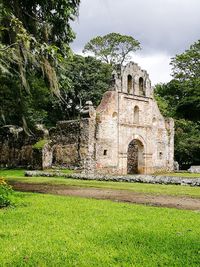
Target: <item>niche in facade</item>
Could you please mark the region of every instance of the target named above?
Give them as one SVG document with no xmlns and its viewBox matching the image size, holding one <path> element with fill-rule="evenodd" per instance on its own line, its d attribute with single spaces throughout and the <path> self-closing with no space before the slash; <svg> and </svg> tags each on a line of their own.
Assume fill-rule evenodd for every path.
<svg viewBox="0 0 200 267">
<path fill-rule="evenodd" d="M 113 118 L 117 118 L 117 114 L 118 116 L 117 112 L 114 112 L 112 115 Z"/>
<path fill-rule="evenodd" d="M 130 95 L 133 85 L 133 79 L 131 75 L 128 75 L 127 78 L 127 91 Z"/>
<path fill-rule="evenodd" d="M 103 155 L 106 156 L 107 156 L 107 150 L 104 150 Z"/>
<path fill-rule="evenodd" d="M 134 108 L 134 123 L 139 123 L 139 108 L 140 107 L 136 106 Z"/>
<path fill-rule="evenodd" d="M 144 88 L 144 81 L 142 77 L 140 77 L 139 80 L 139 95 L 144 96 L 145 95 Z"/>
<path fill-rule="evenodd" d="M 154 117 L 152 121 L 152 125 L 155 126 L 156 126 L 156 118 Z"/>
</svg>

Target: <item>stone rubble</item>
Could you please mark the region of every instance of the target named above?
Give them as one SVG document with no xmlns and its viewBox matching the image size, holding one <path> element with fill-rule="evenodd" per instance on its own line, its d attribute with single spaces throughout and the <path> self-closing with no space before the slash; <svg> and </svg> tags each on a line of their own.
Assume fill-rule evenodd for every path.
<svg viewBox="0 0 200 267">
<path fill-rule="evenodd" d="M 151 175 L 125 175 L 127 176 L 119 175 L 111 175 L 84 173 L 63 173 L 59 171 L 52 172 L 34 171 L 25 171 L 25 176 L 30 177 L 60 177 L 68 179 L 72 178 L 73 179 L 86 180 L 107 181 L 119 182 L 140 183 L 161 184 L 166 184 L 164 185 L 170 184 L 177 185 L 196 186 L 200 186 L 200 174 L 199 177 L 190 178 L 180 177 L 171 176 Z"/>
</svg>

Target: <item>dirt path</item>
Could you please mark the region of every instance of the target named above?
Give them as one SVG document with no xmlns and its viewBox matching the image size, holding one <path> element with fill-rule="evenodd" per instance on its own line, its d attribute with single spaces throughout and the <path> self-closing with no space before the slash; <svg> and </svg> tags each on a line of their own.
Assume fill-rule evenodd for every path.
<svg viewBox="0 0 200 267">
<path fill-rule="evenodd" d="M 24 183 L 13 182 L 11 183 L 15 190 L 26 192 L 30 192 L 45 193 L 62 195 L 69 196 L 76 196 L 89 198 L 100 199 L 104 199 L 116 201 L 143 204 L 154 206 L 158 206 L 165 207 L 192 210 L 196 210 L 200 211 L 200 199 L 196 199 L 188 197 L 183 197 L 160 195 L 156 195 L 140 193 L 133 192 L 126 190 L 121 190 L 105 189 L 95 188 L 71 187 L 64 185 L 56 185 Z"/>
</svg>

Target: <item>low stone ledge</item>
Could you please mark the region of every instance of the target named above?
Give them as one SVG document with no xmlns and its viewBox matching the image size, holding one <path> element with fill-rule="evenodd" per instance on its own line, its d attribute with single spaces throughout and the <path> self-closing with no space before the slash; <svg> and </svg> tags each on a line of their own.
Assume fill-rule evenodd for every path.
<svg viewBox="0 0 200 267">
<path fill-rule="evenodd" d="M 30 177 L 58 177 L 86 180 L 108 181 L 119 182 L 141 183 L 160 184 L 170 184 L 179 185 L 196 186 L 200 186 L 200 177 L 198 178 L 189 178 L 181 177 L 167 176 L 145 175 L 126 175 L 128 176 L 119 175 L 115 176 L 111 175 L 96 174 L 78 173 L 72 173 L 66 174 L 58 171 L 54 172 L 32 171 L 25 171 L 25 176 Z"/>
<path fill-rule="evenodd" d="M 188 170 L 188 172 L 193 173 L 199 173 L 200 171 L 200 166 L 191 166 Z"/>
</svg>

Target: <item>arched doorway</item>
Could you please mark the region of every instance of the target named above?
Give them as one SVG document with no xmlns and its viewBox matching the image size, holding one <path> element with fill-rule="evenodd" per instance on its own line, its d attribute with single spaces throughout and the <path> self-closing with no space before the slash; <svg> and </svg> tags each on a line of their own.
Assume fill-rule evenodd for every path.
<svg viewBox="0 0 200 267">
<path fill-rule="evenodd" d="M 144 147 L 141 141 L 137 140 L 138 139 L 134 139 L 129 143 L 127 153 L 127 173 L 130 174 L 137 174 L 144 173 L 144 166 L 145 168 L 144 159 Z"/>
</svg>

